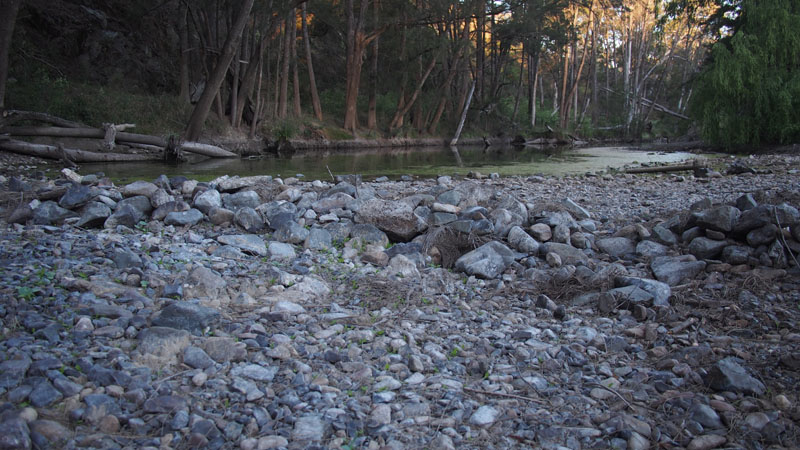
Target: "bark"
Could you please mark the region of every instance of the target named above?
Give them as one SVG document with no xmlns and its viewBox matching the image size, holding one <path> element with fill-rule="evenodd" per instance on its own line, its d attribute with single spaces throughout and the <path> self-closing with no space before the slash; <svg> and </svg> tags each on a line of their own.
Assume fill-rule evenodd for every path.
<svg viewBox="0 0 800 450">
<path fill-rule="evenodd" d="M 302 30 L 305 47 L 309 80 L 309 85 L 314 113 L 316 119 L 321 121 L 323 120 L 323 116 L 320 99 L 317 89 L 315 74 L 312 61 L 312 57 L 311 46 L 307 23 L 307 2 L 302 3 Z M 377 47 L 377 39 L 375 44 Z"/>
<path fill-rule="evenodd" d="M 10 47 L 17 15 L 21 0 L 0 0 L 0 111 L 5 107 L 5 95 L 7 78 L 8 76 Z"/>
<path fill-rule="evenodd" d="M 463 109 L 457 130 L 454 137 L 449 144 L 454 147 L 457 143 L 464 126 L 469 108 L 476 86 L 476 81 L 473 81 L 468 94 L 466 102 Z"/>
<path fill-rule="evenodd" d="M 194 109 L 185 133 L 185 140 L 196 140 L 200 135 L 202 131 L 212 103 L 218 92 L 232 60 L 239 40 L 255 0 L 243 0 L 242 4 L 233 26 L 229 32 L 213 73 L 206 85 L 202 95 Z"/>
</svg>

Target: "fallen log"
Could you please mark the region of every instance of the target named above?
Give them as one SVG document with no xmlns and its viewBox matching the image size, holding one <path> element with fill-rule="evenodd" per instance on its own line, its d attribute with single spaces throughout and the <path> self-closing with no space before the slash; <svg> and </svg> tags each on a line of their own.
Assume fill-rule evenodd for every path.
<svg viewBox="0 0 800 450">
<path fill-rule="evenodd" d="M 698 169 L 706 166 L 706 162 L 700 159 L 696 159 L 689 163 L 685 163 L 670 165 L 647 167 L 641 167 L 626 169 L 625 173 L 631 174 L 654 173 L 664 173 L 680 171 L 685 171 Z"/>
<path fill-rule="evenodd" d="M 160 156 L 156 156 L 135 154 L 101 153 L 66 148 L 60 149 L 55 146 L 28 143 L 28 142 L 7 139 L 5 140 L 0 140 L 0 150 L 4 150 L 19 154 L 57 160 L 61 160 L 66 156 L 70 161 L 78 163 L 103 162 L 117 162 L 148 161 L 161 160 Z"/>
<path fill-rule="evenodd" d="M 19 127 L 3 127 L 0 132 L 16 136 L 35 136 L 58 137 L 104 139 L 106 135 L 106 131 L 102 129 L 90 128 L 35 127 L 31 126 L 21 126 Z M 160 137 L 140 134 L 117 131 L 115 135 L 115 142 L 122 144 L 130 143 L 156 146 L 163 150 L 167 145 L 167 140 Z M 180 146 L 184 151 L 217 158 L 234 158 L 240 156 L 234 153 L 217 146 L 192 142 L 185 142 Z"/>
<path fill-rule="evenodd" d="M 26 120 L 48 123 L 60 127 L 76 128 L 85 127 L 85 125 L 50 115 L 45 113 L 10 109 L 2 112 L 2 120 L 0 120 L 0 124 L 10 125 L 14 123 Z"/>
</svg>

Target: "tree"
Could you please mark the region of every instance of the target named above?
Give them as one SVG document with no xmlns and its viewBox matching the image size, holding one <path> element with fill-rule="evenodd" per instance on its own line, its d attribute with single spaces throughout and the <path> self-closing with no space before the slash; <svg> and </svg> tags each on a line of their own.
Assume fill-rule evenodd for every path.
<svg viewBox="0 0 800 450">
<path fill-rule="evenodd" d="M 744 0 L 739 14 L 737 24 L 732 33 L 715 43 L 705 69 L 696 80 L 696 92 L 690 110 L 699 122 L 704 138 L 727 148 L 745 145 L 772 144 L 783 144 L 800 141 L 800 0 Z"/>
<path fill-rule="evenodd" d="M 11 43 L 18 10 L 22 0 L 0 0 L 0 110 L 5 106 L 5 91 L 9 65 L 8 63 Z"/>
</svg>

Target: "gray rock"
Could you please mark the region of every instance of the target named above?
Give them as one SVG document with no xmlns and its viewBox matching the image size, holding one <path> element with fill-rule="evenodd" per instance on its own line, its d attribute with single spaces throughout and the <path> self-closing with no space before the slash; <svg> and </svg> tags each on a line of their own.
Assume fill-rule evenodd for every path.
<svg viewBox="0 0 800 450">
<path fill-rule="evenodd" d="M 267 252 L 271 260 L 284 260 L 282 261 L 292 260 L 296 258 L 296 254 L 293 246 L 292 245 L 280 242 L 270 242 L 268 246 Z"/>
<path fill-rule="evenodd" d="M 481 406 L 470 416 L 469 421 L 470 424 L 478 426 L 488 426 L 492 424 L 497 421 L 501 413 L 500 411 L 492 406 L 488 405 Z"/>
<path fill-rule="evenodd" d="M 205 267 L 201 266 L 191 270 L 188 278 L 185 283 L 185 295 L 189 298 L 214 298 L 223 293 L 223 289 L 228 285 L 225 279 L 215 272 Z"/>
<path fill-rule="evenodd" d="M 776 222 L 775 221 L 774 207 L 769 205 L 759 205 L 742 213 L 736 223 L 733 231 L 739 235 L 745 235 L 751 230 L 762 227 L 765 225 Z M 783 222 L 782 225 L 786 226 Z"/>
<path fill-rule="evenodd" d="M 339 193 L 344 193 L 354 198 L 357 194 L 357 188 L 352 184 L 346 181 L 341 181 L 333 187 L 322 193 L 321 197 L 323 198 L 332 196 Z M 358 180 L 352 180 L 360 184 L 360 175 Z"/>
<path fill-rule="evenodd" d="M 213 208 L 218 208 L 222 206 L 221 194 L 216 189 L 209 189 L 196 196 L 193 202 L 193 206 L 197 209 L 206 214 Z"/>
<path fill-rule="evenodd" d="M 649 279 L 634 277 L 623 277 L 615 277 L 615 285 L 619 287 L 628 286 L 635 286 L 647 292 L 653 296 L 653 306 L 669 306 L 669 298 L 671 295 L 671 289 L 669 285 L 663 282 Z"/>
<path fill-rule="evenodd" d="M 442 226 L 453 222 L 458 220 L 458 216 L 455 214 L 443 212 L 435 212 L 430 215 L 428 222 L 433 226 Z"/>
<path fill-rule="evenodd" d="M 591 218 L 591 214 L 585 209 L 579 205 L 569 198 L 565 198 L 561 203 L 573 216 L 579 220 L 582 220 Z"/>
<path fill-rule="evenodd" d="M 746 369 L 739 364 L 736 358 L 727 357 L 719 361 L 709 370 L 707 382 L 710 387 L 718 391 L 730 391 L 759 396 L 764 394 L 765 390 L 765 386 L 758 380 L 747 373 Z"/>
<path fill-rule="evenodd" d="M 7 360 L 0 363 L 0 388 L 6 388 L 6 389 L 15 387 L 21 383 L 31 364 L 31 360 L 26 356 L 21 358 L 16 358 Z"/>
<path fill-rule="evenodd" d="M 393 276 L 403 278 L 419 278 L 420 274 L 415 263 L 404 255 L 396 255 L 390 259 L 389 263 L 386 268 L 386 276 Z"/>
<path fill-rule="evenodd" d="M 183 363 L 193 368 L 205 369 L 212 366 L 214 362 L 208 354 L 203 349 L 189 345 L 183 352 Z"/>
<path fill-rule="evenodd" d="M 203 220 L 203 213 L 196 209 L 192 208 L 187 211 L 177 212 L 171 212 L 167 214 L 164 220 L 165 224 L 179 226 L 193 226 Z"/>
<path fill-rule="evenodd" d="M 208 337 L 201 345 L 202 349 L 215 361 L 222 364 L 233 361 L 238 361 L 243 360 L 247 357 L 247 352 L 245 344 L 241 342 L 237 342 L 233 337 Z"/>
<path fill-rule="evenodd" d="M 292 440 L 297 441 L 322 441 L 330 433 L 331 429 L 330 422 L 323 419 L 323 416 L 319 414 L 306 414 L 306 415 L 299 417 L 295 422 L 292 434 Z"/>
<path fill-rule="evenodd" d="M 552 241 L 554 243 L 566 244 L 571 246 L 571 235 L 570 228 L 566 225 L 562 224 L 558 224 L 553 228 Z"/>
<path fill-rule="evenodd" d="M 36 433 L 43 436 L 53 445 L 64 445 L 74 434 L 71 430 L 60 423 L 52 420 L 35 420 L 29 423 L 29 426 L 31 433 Z"/>
<path fill-rule="evenodd" d="M 186 331 L 168 327 L 153 326 L 144 330 L 137 336 L 138 342 L 137 349 L 141 355 L 139 358 L 139 362 L 153 368 L 160 369 L 164 366 L 172 365 L 178 363 L 178 357 L 190 343 L 190 334 Z"/>
<path fill-rule="evenodd" d="M 61 207 L 56 203 L 52 201 L 47 201 L 42 203 L 36 208 L 33 211 L 33 221 L 35 224 L 44 225 L 58 224 L 62 223 L 65 219 L 78 216 L 77 214 L 67 209 Z"/>
<path fill-rule="evenodd" d="M 233 222 L 235 216 L 234 212 L 225 208 L 213 208 L 208 212 L 207 216 L 210 222 L 216 225 L 229 224 Z"/>
<path fill-rule="evenodd" d="M 254 234 L 238 234 L 236 235 L 223 235 L 218 237 L 217 240 L 220 244 L 229 245 L 238 248 L 245 252 L 259 256 L 267 256 L 268 254 L 266 246 L 264 241 L 261 237 Z"/>
<path fill-rule="evenodd" d="M 718 429 L 723 427 L 722 421 L 716 411 L 708 405 L 704 404 L 696 404 L 690 409 L 691 419 L 701 424 L 705 428 Z"/>
<path fill-rule="evenodd" d="M 150 414 L 171 414 L 181 410 L 185 410 L 187 407 L 187 402 L 185 398 L 175 395 L 162 395 L 149 399 L 143 403 L 143 412 Z"/>
<path fill-rule="evenodd" d="M 322 228 L 314 227 L 310 231 L 304 243 L 304 248 L 316 250 L 326 250 L 332 247 L 332 236 L 328 231 Z"/>
<path fill-rule="evenodd" d="M 668 251 L 667 247 L 657 242 L 650 240 L 645 240 L 638 243 L 635 250 L 637 255 L 647 258 L 653 258 L 666 255 Z"/>
<path fill-rule="evenodd" d="M 227 209 L 235 211 L 241 208 L 245 208 L 245 207 L 253 209 L 257 208 L 261 203 L 261 199 L 257 193 L 253 191 L 241 191 L 233 194 L 222 196 L 222 205 Z"/>
<path fill-rule="evenodd" d="M 721 258 L 725 262 L 733 265 L 746 264 L 749 260 L 752 251 L 749 247 L 737 245 L 729 245 L 723 249 Z"/>
<path fill-rule="evenodd" d="M 436 198 L 437 201 L 444 204 L 454 205 L 458 206 L 462 199 L 462 196 L 460 192 L 455 190 L 449 190 L 439 194 Z"/>
<path fill-rule="evenodd" d="M 510 245 L 517 250 L 523 253 L 536 254 L 538 253 L 540 244 L 520 227 L 516 226 L 509 230 L 507 238 Z"/>
<path fill-rule="evenodd" d="M 671 246 L 678 244 L 678 239 L 674 232 L 672 231 L 663 224 L 659 224 L 654 226 L 652 230 L 653 236 L 660 242 L 666 245 Z"/>
<path fill-rule="evenodd" d="M 58 205 L 66 209 L 73 209 L 86 204 L 95 197 L 90 187 L 78 184 L 73 184 L 62 196 L 59 200 Z"/>
<path fill-rule="evenodd" d="M 220 312 L 215 309 L 184 302 L 173 302 L 161 310 L 158 316 L 152 320 L 153 325 L 161 327 L 169 327 L 177 329 L 186 330 L 194 334 L 200 334 L 204 328 L 210 326 L 220 319 Z"/>
<path fill-rule="evenodd" d="M 703 261 L 697 261 L 692 255 L 684 255 L 680 256 L 663 256 L 655 258 L 650 265 L 657 279 L 671 286 L 677 285 L 686 279 L 693 278 L 706 269 L 706 263 Z"/>
<path fill-rule="evenodd" d="M 354 224 L 350 229 L 350 237 L 361 240 L 365 244 L 373 244 L 382 247 L 386 247 L 390 242 L 387 235 L 373 224 Z"/>
<path fill-rule="evenodd" d="M 770 223 L 752 230 L 747 233 L 746 238 L 747 243 L 752 247 L 756 248 L 762 245 L 767 245 L 773 242 L 778 235 L 779 229 L 775 224 Z"/>
<path fill-rule="evenodd" d="M 140 181 L 135 181 L 121 188 L 121 191 L 124 197 L 143 196 L 149 198 L 157 191 L 158 187 L 154 183 L 138 180 Z"/>
<path fill-rule="evenodd" d="M 569 212 L 565 211 L 558 211 L 554 212 L 548 211 L 543 213 L 542 217 L 535 221 L 537 223 L 543 223 L 553 228 L 559 225 L 563 225 L 567 227 L 571 230 L 578 230 L 579 228 L 578 224 Z"/>
<path fill-rule="evenodd" d="M 742 212 L 735 207 L 728 205 L 724 205 L 716 208 L 709 209 L 693 214 L 693 219 L 698 226 L 727 233 L 732 231 L 737 223 Z"/>
<path fill-rule="evenodd" d="M 534 238 L 541 242 L 549 241 L 552 237 L 552 232 L 551 228 L 547 224 L 541 223 L 537 223 L 529 227 L 531 234 Z"/>
<path fill-rule="evenodd" d="M 112 259 L 118 269 L 141 268 L 142 266 L 142 261 L 138 254 L 126 248 L 117 248 L 113 250 Z"/>
<path fill-rule="evenodd" d="M 135 196 L 131 197 L 118 201 L 115 211 L 120 208 L 129 205 L 142 217 L 149 215 L 153 210 L 152 205 L 148 197 L 144 196 Z"/>
<path fill-rule="evenodd" d="M 460 257 L 455 263 L 455 268 L 460 271 L 483 278 L 490 279 L 497 277 L 514 261 L 514 253 L 504 245 L 497 241 L 492 241 Z"/>
<path fill-rule="evenodd" d="M 174 197 L 169 194 L 166 190 L 160 188 L 154 192 L 150 197 L 151 205 L 156 209 L 168 203 L 175 201 Z"/>
<path fill-rule="evenodd" d="M 30 431 L 28 425 L 23 419 L 17 417 L 0 422 L 0 449 L 7 450 L 30 450 L 32 447 L 32 442 L 30 436 Z"/>
<path fill-rule="evenodd" d="M 264 382 L 272 382 L 280 367 L 266 367 L 256 364 L 243 364 L 235 367 L 231 369 L 231 375 L 247 378 L 257 381 Z"/>
<path fill-rule="evenodd" d="M 140 210 L 129 204 L 118 204 L 117 208 L 114 211 L 105 221 L 103 226 L 107 229 L 112 229 L 119 225 L 122 225 L 131 228 L 135 227 L 145 216 Z"/>
<path fill-rule="evenodd" d="M 636 250 L 635 242 L 630 239 L 623 237 L 610 237 L 596 240 L 596 244 L 599 249 L 610 256 L 618 257 L 622 257 L 626 255 L 632 255 Z"/>
<path fill-rule="evenodd" d="M 76 226 L 90 228 L 102 227 L 107 218 L 112 214 L 110 207 L 100 202 L 89 202 L 82 210 L 80 219 L 76 224 Z"/>
<path fill-rule="evenodd" d="M 389 236 L 404 242 L 408 241 L 425 230 L 427 226 L 426 222 L 414 213 L 414 209 L 407 202 L 399 201 L 391 201 L 374 198 L 363 203 L 358 209 L 356 216 L 356 221 L 360 223 L 367 223 L 372 224 L 383 231 Z"/>
<path fill-rule="evenodd" d="M 551 253 L 557 254 L 560 258 L 563 264 L 574 265 L 589 265 L 589 258 L 584 252 L 569 245 L 555 242 L 548 242 L 540 245 L 540 253 L 544 254 Z"/>
<path fill-rule="evenodd" d="M 688 247 L 688 252 L 700 259 L 713 259 L 719 256 L 728 244 L 726 241 L 713 240 L 705 237 L 697 237 L 691 241 Z"/>
<path fill-rule="evenodd" d="M 754 208 L 758 206 L 758 204 L 750 192 L 741 196 L 735 201 L 735 207 L 741 211 L 746 211 Z"/>
<path fill-rule="evenodd" d="M 312 209 L 319 214 L 325 214 L 337 209 L 345 209 L 350 204 L 354 203 L 356 199 L 352 196 L 343 192 L 339 192 L 334 194 L 324 197 L 312 203 Z"/>
<path fill-rule="evenodd" d="M 305 241 L 310 233 L 310 231 L 296 222 L 292 221 L 284 226 L 277 228 L 273 236 L 276 240 L 287 243 L 294 244 L 300 244 Z"/>
<path fill-rule="evenodd" d="M 512 227 L 519 227 L 524 226 L 525 220 L 523 216 L 503 208 L 497 208 L 490 213 L 490 219 L 492 220 L 495 235 L 499 238 L 505 238 Z"/>
<path fill-rule="evenodd" d="M 49 381 L 42 381 L 35 385 L 35 386 L 29 395 L 30 402 L 34 407 L 41 408 L 46 407 L 63 399 L 62 393 L 55 388 Z"/>
<path fill-rule="evenodd" d="M 234 222 L 239 226 L 249 233 L 255 233 L 263 231 L 266 227 L 266 224 L 258 212 L 254 208 L 247 206 L 238 208 L 234 215 Z"/>
<path fill-rule="evenodd" d="M 20 203 L 11 213 L 7 219 L 7 223 L 12 224 L 24 224 L 33 218 L 33 211 L 28 203 Z M 108 213 L 110 216 L 110 208 Z"/>
<path fill-rule="evenodd" d="M 187 211 L 192 208 L 189 204 L 181 200 L 176 201 L 171 201 L 163 204 L 157 207 L 152 213 L 151 218 L 154 220 L 164 220 L 168 214 L 175 212 L 182 212 Z"/>
</svg>

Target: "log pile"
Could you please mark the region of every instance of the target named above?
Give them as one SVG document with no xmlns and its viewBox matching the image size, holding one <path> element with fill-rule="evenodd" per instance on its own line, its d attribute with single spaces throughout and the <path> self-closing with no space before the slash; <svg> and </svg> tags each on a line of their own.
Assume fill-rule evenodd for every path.
<svg viewBox="0 0 800 450">
<path fill-rule="evenodd" d="M 180 162 L 184 158 L 174 158 L 182 152 L 192 153 L 215 158 L 233 158 L 239 155 L 214 145 L 192 142 L 181 142 L 173 138 L 168 140 L 161 137 L 127 132 L 124 130 L 135 127 L 135 124 L 103 124 L 103 128 L 92 128 L 42 113 L 11 110 L 3 112 L 0 122 L 0 149 L 16 153 L 64 161 L 66 166 L 70 163 L 143 161 L 154 160 L 168 160 Z M 63 147 L 60 143 L 56 146 L 32 143 L 18 139 L 32 137 L 67 138 L 102 140 L 102 153 Z M 139 154 L 114 152 L 116 144 L 156 150 L 158 154 Z M 23 126 L 15 125 L 21 121 L 45 122 L 49 126 Z"/>
</svg>

